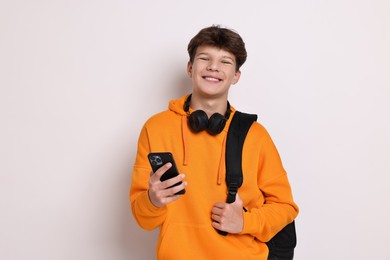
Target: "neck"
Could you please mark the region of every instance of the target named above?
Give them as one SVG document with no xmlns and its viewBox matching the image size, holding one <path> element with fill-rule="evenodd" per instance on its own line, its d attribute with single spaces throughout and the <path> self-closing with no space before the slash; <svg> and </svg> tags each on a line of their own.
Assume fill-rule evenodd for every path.
<svg viewBox="0 0 390 260">
<path fill-rule="evenodd" d="M 202 110 L 207 114 L 210 119 L 211 114 L 218 113 L 224 115 L 225 115 L 227 108 L 227 97 L 211 98 L 207 98 L 201 97 L 195 94 L 193 94 L 191 98 L 190 107 L 194 110 Z"/>
</svg>

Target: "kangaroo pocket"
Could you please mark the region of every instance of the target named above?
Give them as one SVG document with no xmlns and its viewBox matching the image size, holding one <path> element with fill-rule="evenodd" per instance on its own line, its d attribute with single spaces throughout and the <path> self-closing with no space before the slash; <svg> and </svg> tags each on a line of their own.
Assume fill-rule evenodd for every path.
<svg viewBox="0 0 390 260">
<path fill-rule="evenodd" d="M 212 227 L 211 224 L 203 225 L 194 225 L 171 223 L 162 228 L 159 239 L 158 249 L 157 251 L 158 259 L 168 260 L 185 259 L 214 259 L 267 259 L 268 250 L 265 244 L 260 242 L 250 235 L 234 235 L 230 234 L 226 236 L 219 235 L 216 230 Z"/>
</svg>

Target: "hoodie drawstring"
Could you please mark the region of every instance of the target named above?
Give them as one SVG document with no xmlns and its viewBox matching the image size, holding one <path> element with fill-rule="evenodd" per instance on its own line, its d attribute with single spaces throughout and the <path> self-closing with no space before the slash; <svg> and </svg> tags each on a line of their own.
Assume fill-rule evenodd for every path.
<svg viewBox="0 0 390 260">
<path fill-rule="evenodd" d="M 182 132 L 183 152 L 184 152 L 183 159 L 183 165 L 188 165 L 189 152 L 188 147 L 188 132 L 189 130 L 187 126 L 187 117 L 183 115 L 181 119 L 182 127 Z M 217 184 L 220 185 L 224 182 L 225 172 L 225 162 L 226 142 L 226 135 L 224 135 L 222 143 L 222 147 L 220 157 L 219 165 L 218 167 Z"/>
<path fill-rule="evenodd" d="M 223 183 L 223 178 L 225 175 L 225 167 L 226 169 L 225 162 L 226 142 L 226 134 L 223 138 L 221 153 L 220 157 L 220 161 L 219 165 L 218 170 L 217 184 L 220 185 Z"/>
<path fill-rule="evenodd" d="M 172 100 L 169 104 L 169 109 L 174 112 L 181 116 L 182 132 L 183 157 L 183 163 L 184 167 L 189 165 L 189 156 L 190 150 L 189 148 L 190 130 L 187 123 L 187 114 L 183 108 L 184 103 L 188 95 L 187 95 L 178 100 Z M 219 163 L 218 167 L 217 184 L 222 185 L 225 181 L 224 179 L 226 175 L 225 172 L 225 165 L 226 157 L 225 159 L 226 145 L 226 140 L 227 136 L 226 133 L 222 132 L 223 136 L 222 144 Z M 234 111 L 234 108 L 231 109 Z"/>
<path fill-rule="evenodd" d="M 188 165 L 188 143 L 188 131 L 187 122 L 187 118 L 184 114 L 182 117 L 182 133 L 183 149 L 184 153 L 183 158 L 183 165 Z"/>
</svg>

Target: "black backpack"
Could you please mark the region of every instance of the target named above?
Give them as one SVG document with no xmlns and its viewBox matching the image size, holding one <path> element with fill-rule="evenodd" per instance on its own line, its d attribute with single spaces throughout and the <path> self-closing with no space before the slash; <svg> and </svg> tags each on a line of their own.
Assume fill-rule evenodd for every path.
<svg viewBox="0 0 390 260">
<path fill-rule="evenodd" d="M 243 113 L 238 111 L 236 111 L 233 118 L 228 132 L 226 144 L 226 181 L 228 189 L 227 203 L 231 203 L 235 201 L 236 194 L 243 181 L 242 164 L 242 150 L 245 139 L 250 127 L 257 119 L 257 115 Z M 294 221 L 285 227 L 268 242 L 266 243 L 269 249 L 269 253 L 268 260 L 289 260 L 293 259 L 294 253 L 294 249 L 297 243 L 295 227 L 295 223 Z M 222 235 L 227 235 L 227 232 L 221 231 L 217 231 Z"/>
</svg>

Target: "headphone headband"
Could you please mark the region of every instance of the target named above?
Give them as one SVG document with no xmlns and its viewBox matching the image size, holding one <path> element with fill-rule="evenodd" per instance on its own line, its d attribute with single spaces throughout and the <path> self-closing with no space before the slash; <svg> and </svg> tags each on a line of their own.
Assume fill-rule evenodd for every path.
<svg viewBox="0 0 390 260">
<path fill-rule="evenodd" d="M 187 114 L 188 124 L 191 130 L 196 133 L 197 133 L 206 129 L 209 134 L 214 135 L 219 134 L 224 128 L 228 119 L 229 119 L 231 112 L 230 105 L 227 100 L 227 109 L 224 116 L 218 113 L 214 113 L 209 119 L 207 115 L 203 110 L 196 110 L 190 114 L 189 111 L 192 94 L 190 94 L 187 98 L 184 104 L 184 110 Z"/>
</svg>

